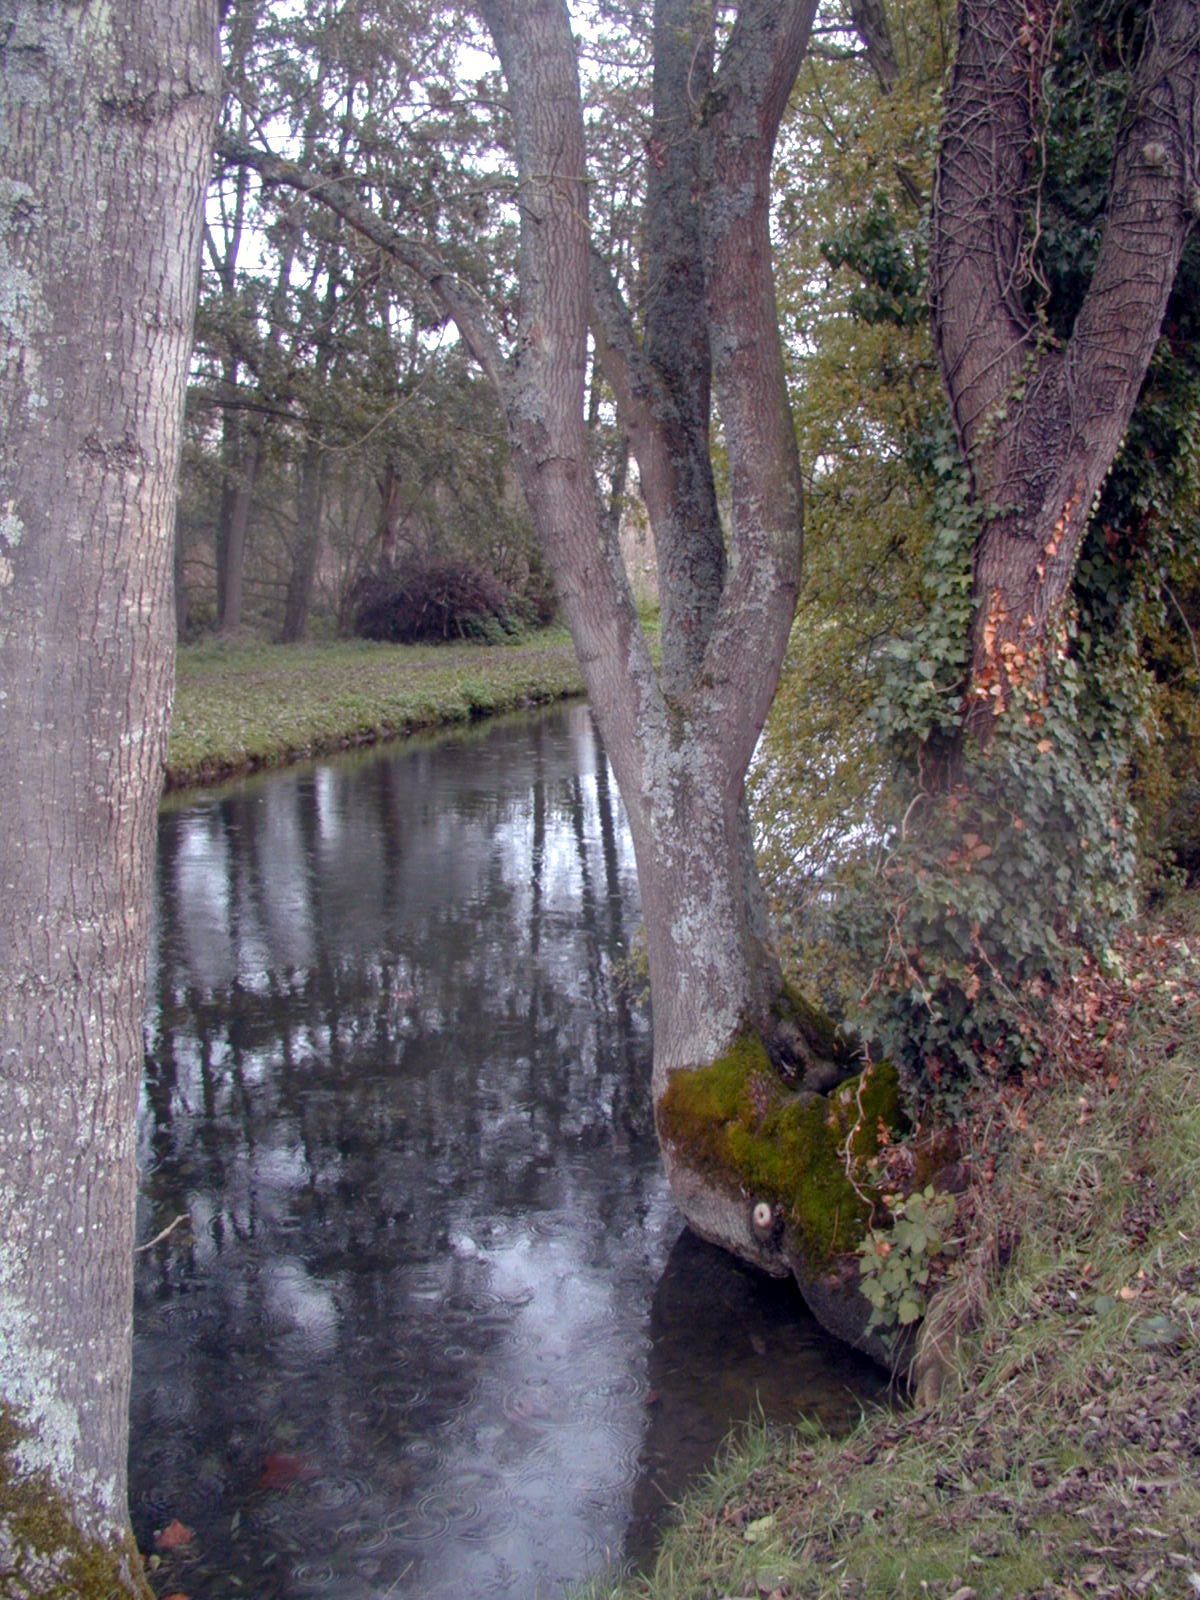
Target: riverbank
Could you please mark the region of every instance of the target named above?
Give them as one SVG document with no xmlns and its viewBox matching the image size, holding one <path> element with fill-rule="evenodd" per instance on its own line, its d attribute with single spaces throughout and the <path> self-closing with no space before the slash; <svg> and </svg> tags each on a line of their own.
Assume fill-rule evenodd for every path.
<svg viewBox="0 0 1200 1600">
<path fill-rule="evenodd" d="M 213 782 L 238 774 L 582 694 L 583 685 L 567 631 L 554 627 L 516 645 L 400 646 L 357 641 L 294 645 L 212 641 L 180 648 L 166 776 L 168 790 Z"/>
<path fill-rule="evenodd" d="M 1033 1084 L 994 1095 L 986 1143 L 1001 1154 L 974 1185 L 972 1237 L 994 1254 L 988 1271 L 968 1249 L 960 1293 L 975 1309 L 973 1332 L 951 1353 L 949 1378 L 936 1404 L 867 1418 L 849 1439 L 837 1443 L 814 1433 L 751 1435 L 684 1507 L 649 1577 L 590 1587 L 589 1600 L 716 1600 L 721 1597 L 887 1600 L 1112 1600 L 1116 1596 L 1195 1597 L 1200 1591 L 1200 894 L 1192 893 L 1122 941 L 1120 978 L 1084 970 L 1059 998 L 1045 1067 Z"/>
</svg>

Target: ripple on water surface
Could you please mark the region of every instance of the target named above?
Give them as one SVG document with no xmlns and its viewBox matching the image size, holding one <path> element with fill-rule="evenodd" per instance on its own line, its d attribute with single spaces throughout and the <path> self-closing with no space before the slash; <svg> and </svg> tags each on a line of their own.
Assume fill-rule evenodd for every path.
<svg viewBox="0 0 1200 1600">
<path fill-rule="evenodd" d="M 797 1309 L 753 1288 L 738 1266 L 678 1247 L 647 1104 L 649 1029 L 611 989 L 639 918 L 632 851 L 586 710 L 577 707 L 446 747 L 432 744 L 286 774 L 177 806 L 162 817 L 147 1073 L 139 1136 L 145 1179 L 143 1238 L 183 1211 L 193 1222 L 138 1259 L 131 1477 L 136 1530 L 144 1548 L 175 1517 L 195 1530 L 193 1542 L 163 1556 L 160 1587 L 198 1599 L 543 1600 L 628 1548 L 641 1550 L 681 1482 L 673 1467 L 701 1468 L 723 1432 L 753 1410 L 792 1417 L 817 1404 L 853 1416 L 872 1384 L 798 1328 Z"/>
</svg>

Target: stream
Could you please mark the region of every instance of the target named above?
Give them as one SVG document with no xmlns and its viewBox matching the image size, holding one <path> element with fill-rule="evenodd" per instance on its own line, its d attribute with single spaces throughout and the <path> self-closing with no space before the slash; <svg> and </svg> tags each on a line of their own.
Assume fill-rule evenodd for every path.
<svg viewBox="0 0 1200 1600">
<path fill-rule="evenodd" d="M 155 1588 L 203 1600 L 547 1598 L 611 1563 L 647 1561 L 670 1506 L 739 1422 L 816 1417 L 838 1430 L 884 1390 L 879 1373 L 817 1329 L 791 1286 L 763 1278 L 683 1231 L 660 1172 L 649 1101 L 649 1021 L 635 1002 L 628 954 L 639 919 L 634 857 L 611 774 L 586 706 L 572 705 L 173 798 L 162 812 L 142 1111 L 139 1239 L 186 1220 L 137 1257 L 131 1461 L 133 1524 L 143 1550 L 174 1523 L 191 1535 L 163 1553 Z"/>
</svg>

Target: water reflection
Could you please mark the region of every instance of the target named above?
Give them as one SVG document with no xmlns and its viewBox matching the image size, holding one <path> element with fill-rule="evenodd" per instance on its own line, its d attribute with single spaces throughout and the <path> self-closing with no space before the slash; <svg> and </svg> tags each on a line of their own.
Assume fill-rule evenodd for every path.
<svg viewBox="0 0 1200 1600">
<path fill-rule="evenodd" d="M 662 1270 L 680 1229 L 660 1179 L 648 1108 L 648 1032 L 613 980 L 638 912 L 632 852 L 587 711 L 577 708 L 422 747 L 279 775 L 174 807 L 161 818 L 157 921 L 142 1128 L 143 1238 L 186 1211 L 191 1224 L 138 1259 L 132 1473 L 135 1525 L 144 1545 L 172 1517 L 194 1528 L 197 1537 L 168 1561 L 192 1600 L 246 1593 L 259 1597 L 538 1596 L 622 1553 L 636 1496 L 635 1544 L 661 1502 L 665 1460 L 685 1454 L 663 1431 L 673 1379 L 649 1369 L 674 1347 L 657 1306 L 673 1281 L 713 1304 L 712 1275 Z"/>
</svg>

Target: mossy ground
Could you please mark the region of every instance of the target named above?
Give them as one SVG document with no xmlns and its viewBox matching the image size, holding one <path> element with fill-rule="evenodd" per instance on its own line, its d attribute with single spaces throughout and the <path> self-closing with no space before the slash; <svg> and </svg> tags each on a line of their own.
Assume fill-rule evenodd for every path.
<svg viewBox="0 0 1200 1600">
<path fill-rule="evenodd" d="M 893 1130 L 901 1119 L 896 1073 L 887 1065 L 877 1065 L 852 1078 L 827 1097 L 789 1092 L 780 1081 L 760 1036 L 747 1031 L 723 1057 L 702 1069 L 674 1074 L 658 1109 L 660 1135 L 690 1167 L 734 1191 L 783 1207 L 788 1228 L 813 1268 L 858 1246 L 872 1208 L 868 1164 L 879 1151 L 882 1130 Z"/>
<path fill-rule="evenodd" d="M 73 1522 L 62 1499 L 44 1473 L 26 1474 L 17 1469 L 16 1453 L 25 1431 L 7 1409 L 0 1405 L 0 1595 L 5 1600 L 154 1600 L 141 1574 L 141 1562 L 130 1533 L 127 1544 L 115 1547 L 85 1536 Z"/>
<path fill-rule="evenodd" d="M 1123 977 L 1083 969 L 1056 996 L 1041 1074 L 994 1094 L 977 1131 L 997 1157 L 980 1163 L 973 1195 L 975 1232 L 1002 1242 L 973 1329 L 954 1352 L 954 1380 L 927 1409 L 869 1416 L 847 1441 L 833 1441 L 810 1429 L 774 1434 L 754 1430 L 684 1507 L 649 1576 L 591 1585 L 589 1600 L 715 1600 L 727 1596 L 780 1600 L 1114 1600 L 1132 1597 L 1178 1600 L 1200 1594 L 1200 895 L 1191 894 L 1155 923 L 1132 931 L 1120 947 Z"/>
<path fill-rule="evenodd" d="M 549 629 L 521 645 L 399 646 L 357 641 L 291 646 L 213 641 L 180 649 L 167 767 L 167 785 L 174 788 L 214 781 L 231 775 L 581 694 L 583 686 L 569 638 L 562 629 Z"/>
</svg>

